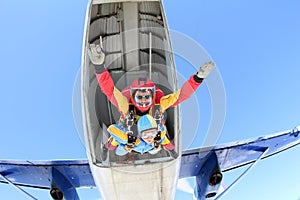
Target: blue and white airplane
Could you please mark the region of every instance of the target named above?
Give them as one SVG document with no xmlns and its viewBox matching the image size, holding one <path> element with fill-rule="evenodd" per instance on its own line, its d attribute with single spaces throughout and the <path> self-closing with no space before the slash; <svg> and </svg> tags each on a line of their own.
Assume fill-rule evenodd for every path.
<svg viewBox="0 0 300 200">
<path fill-rule="evenodd" d="M 155 84 L 167 94 L 177 90 L 177 78 L 169 35 L 163 8 L 160 0 L 91 0 L 87 8 L 83 43 L 81 80 L 81 97 L 82 113 L 81 118 L 87 152 L 88 160 L 20 161 L 0 160 L 0 182 L 9 184 L 33 199 L 36 199 L 24 190 L 22 186 L 49 190 L 52 199 L 80 199 L 75 188 L 86 187 L 98 187 L 103 199 L 162 199 L 166 200 L 174 198 L 178 179 L 190 177 L 195 177 L 196 183 L 194 193 L 195 199 L 218 199 L 236 183 L 236 181 L 223 192 L 219 192 L 224 172 L 246 165 L 249 166 L 237 180 L 244 176 L 248 170 L 261 160 L 299 144 L 300 140 L 300 129 L 296 128 L 275 134 L 258 138 L 226 144 L 181 151 L 181 133 L 180 111 L 178 106 L 168 110 L 166 122 L 170 139 L 175 143 L 175 151 L 180 155 L 176 158 L 172 158 L 165 149 L 155 155 L 147 154 L 132 154 L 126 160 L 113 152 L 109 152 L 107 158 L 103 159 L 103 143 L 109 138 L 105 127 L 116 122 L 119 117 L 118 112 L 109 102 L 98 86 L 93 67 L 87 53 L 88 44 L 98 44 L 101 37 L 103 41 L 103 47 L 107 54 L 105 63 L 116 85 L 120 90 L 127 86 L 137 77 L 141 75 L 148 75 Z"/>
</svg>

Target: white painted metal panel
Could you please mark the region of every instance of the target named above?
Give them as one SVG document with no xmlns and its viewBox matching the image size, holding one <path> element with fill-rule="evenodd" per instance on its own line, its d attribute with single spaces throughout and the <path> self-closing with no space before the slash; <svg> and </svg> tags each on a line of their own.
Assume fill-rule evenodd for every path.
<svg viewBox="0 0 300 200">
<path fill-rule="evenodd" d="M 97 4 L 108 3 L 112 3 L 127 2 L 146 2 L 150 1 L 148 2 L 155 1 L 161 1 L 159 0 L 120 0 L 122 1 L 118 0 L 93 0 L 92 4 Z"/>
<path fill-rule="evenodd" d="M 180 159 L 176 159 L 178 160 L 163 163 L 159 163 L 133 166 L 120 167 L 108 168 L 103 168 L 92 165 L 92 171 L 94 175 L 96 184 L 100 187 L 101 192 L 107 200 L 130 200 L 134 199 L 151 200 L 170 200 L 174 199 L 177 181 L 178 177 L 174 174 L 178 174 L 178 166 L 180 162 Z"/>
</svg>

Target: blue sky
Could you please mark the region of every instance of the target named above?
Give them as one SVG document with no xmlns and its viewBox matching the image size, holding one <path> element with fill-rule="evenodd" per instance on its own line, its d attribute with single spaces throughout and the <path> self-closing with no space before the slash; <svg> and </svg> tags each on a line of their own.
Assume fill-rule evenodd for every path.
<svg viewBox="0 0 300 200">
<path fill-rule="evenodd" d="M 300 1 L 292 0 L 287 2 L 266 0 L 238 1 L 232 0 L 224 2 L 201 0 L 191 0 L 187 3 L 165 0 L 164 5 L 170 29 L 178 31 L 190 37 L 203 46 L 216 63 L 223 81 L 226 93 L 226 116 L 224 125 L 218 144 L 255 137 L 290 129 L 300 124 L 300 90 L 299 86 L 300 64 L 299 58 L 300 48 Z M 1 144 L 0 149 L 0 159 L 42 160 L 86 158 L 85 150 L 76 132 L 72 111 L 72 95 L 75 78 L 81 64 L 81 48 L 85 13 L 87 0 L 73 1 L 69 0 L 59 1 L 38 1 L 34 0 L 22 1 L 0 0 L 0 24 L 1 28 L 0 47 L 1 62 L 0 85 L 1 96 L 0 103 Z M 265 160 L 260 163 L 222 199 L 281 199 L 298 200 L 300 196 L 299 180 L 300 176 L 300 146 Z M 205 84 L 200 89 L 199 93 L 204 95 L 203 100 L 200 98 L 201 121 L 199 129 L 205 129 L 208 125 L 205 114 L 205 103 L 210 101 L 206 98 L 207 88 Z M 28 199 L 9 185 L 0 185 L 1 197 L 16 199 Z M 84 199 L 100 199 L 96 189 L 79 190 L 79 195 Z M 40 199 L 50 199 L 49 192 L 30 189 L 28 191 Z M 225 173 L 224 185 L 228 185 L 242 170 Z M 193 140 L 191 147 L 202 145 L 201 130 Z M 192 195 L 178 191 L 175 199 L 189 199 Z M 185 63 L 177 58 L 177 67 Z M 187 77 L 191 74 L 183 74 Z"/>
</svg>

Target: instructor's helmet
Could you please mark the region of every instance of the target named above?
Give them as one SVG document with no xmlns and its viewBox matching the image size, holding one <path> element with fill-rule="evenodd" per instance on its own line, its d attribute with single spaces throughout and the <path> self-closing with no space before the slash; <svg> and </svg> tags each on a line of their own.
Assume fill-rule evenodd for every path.
<svg viewBox="0 0 300 200">
<path fill-rule="evenodd" d="M 142 112 L 144 112 L 150 109 L 150 107 L 154 104 L 155 98 L 155 86 L 153 82 L 148 78 L 137 78 L 132 82 L 130 90 L 131 100 L 135 107 Z"/>
</svg>

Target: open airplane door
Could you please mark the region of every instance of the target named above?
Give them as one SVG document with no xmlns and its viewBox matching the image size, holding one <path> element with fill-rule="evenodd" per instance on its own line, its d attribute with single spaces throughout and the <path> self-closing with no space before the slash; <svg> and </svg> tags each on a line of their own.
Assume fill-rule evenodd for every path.
<svg viewBox="0 0 300 200">
<path fill-rule="evenodd" d="M 85 139 L 91 170 L 94 175 L 96 184 L 100 189 L 103 197 L 114 199 L 131 199 L 134 192 L 135 198 L 160 199 L 168 199 L 175 195 L 177 176 L 179 172 L 180 159 L 175 159 L 164 149 L 153 155 L 147 153 L 141 154 L 133 152 L 123 156 L 116 155 L 114 151 L 109 151 L 107 156 L 103 156 L 103 146 L 109 136 L 105 128 L 115 123 L 119 120 L 120 115 L 116 108 L 110 103 L 99 87 L 94 71 L 94 67 L 89 58 L 87 50 L 90 44 L 99 44 L 101 36 L 104 51 L 106 56 L 105 65 L 110 74 L 117 89 L 121 91 L 131 84 L 133 80 L 139 77 L 149 77 L 157 87 L 161 89 L 165 95 L 175 92 L 177 88 L 177 80 L 168 30 L 161 1 L 156 0 L 152 1 L 107 1 L 95 0 L 90 2 L 87 10 L 83 43 L 82 68 L 81 81 L 84 129 Z M 181 150 L 179 130 L 179 107 L 169 108 L 166 114 L 166 124 L 169 138 L 175 146 L 176 153 L 180 154 Z M 140 180 L 138 185 L 135 181 Z"/>
<path fill-rule="evenodd" d="M 121 91 L 127 86 L 131 84 L 133 80 L 139 77 L 149 77 L 165 94 L 174 93 L 177 89 L 177 81 L 176 74 L 168 31 L 162 6 L 160 1 L 150 1 L 122 2 L 106 3 L 109 1 L 92 1 L 87 11 L 84 42 L 83 47 L 82 91 L 83 99 L 86 139 L 88 148 L 94 164 L 101 166 L 116 166 L 123 163 L 128 164 L 127 160 L 110 151 L 106 161 L 101 158 L 102 145 L 106 142 L 108 136 L 105 128 L 119 120 L 120 114 L 103 93 L 98 85 L 94 71 L 94 67 L 89 58 L 87 52 L 88 44 L 98 44 L 101 36 L 103 43 L 103 48 L 106 54 L 105 65 L 109 72 L 117 88 Z M 166 124 L 169 136 L 176 148 L 176 152 L 180 152 L 180 141 L 178 135 L 179 125 L 178 108 L 170 108 L 166 114 Z M 171 158 L 167 152 L 163 150 L 154 156 L 147 153 L 143 155 L 139 154 L 134 154 L 134 164 L 143 164 L 147 162 L 159 162 L 171 160 Z"/>
</svg>

